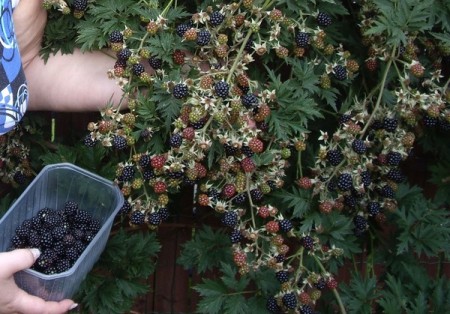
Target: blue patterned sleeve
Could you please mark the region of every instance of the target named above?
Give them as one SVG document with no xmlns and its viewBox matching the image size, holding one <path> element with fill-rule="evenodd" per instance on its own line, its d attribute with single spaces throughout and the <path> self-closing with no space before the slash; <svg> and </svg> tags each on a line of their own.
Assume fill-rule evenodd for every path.
<svg viewBox="0 0 450 314">
<path fill-rule="evenodd" d="M 22 66 L 20 54 L 14 32 L 14 28 L 12 16 L 12 5 L 11 0 L 0 0 L 0 23 L 1 27 L 0 32 L 0 135 L 5 133 L 14 128 L 17 123 L 21 120 L 26 110 L 28 101 L 28 91 L 24 72 Z"/>
</svg>

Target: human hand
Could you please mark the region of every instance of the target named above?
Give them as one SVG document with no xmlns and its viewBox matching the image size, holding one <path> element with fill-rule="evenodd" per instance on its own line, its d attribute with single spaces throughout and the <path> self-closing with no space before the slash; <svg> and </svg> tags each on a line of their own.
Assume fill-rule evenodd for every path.
<svg viewBox="0 0 450 314">
<path fill-rule="evenodd" d="M 64 313 L 78 306 L 71 300 L 66 299 L 59 302 L 47 301 L 35 296 L 30 295 L 16 285 L 13 275 L 17 272 L 31 267 L 40 254 L 39 250 L 35 249 L 17 249 L 12 251 L 0 253 L 0 285 L 1 289 L 0 298 L 0 313 L 4 313 L 43 314 L 55 314 Z"/>
<path fill-rule="evenodd" d="M 47 11 L 42 7 L 43 0 L 21 0 L 14 10 L 13 15 L 15 32 L 18 44 L 19 44 L 22 61 L 24 68 L 28 66 L 32 60 L 39 56 L 39 53 L 47 20 Z"/>
</svg>

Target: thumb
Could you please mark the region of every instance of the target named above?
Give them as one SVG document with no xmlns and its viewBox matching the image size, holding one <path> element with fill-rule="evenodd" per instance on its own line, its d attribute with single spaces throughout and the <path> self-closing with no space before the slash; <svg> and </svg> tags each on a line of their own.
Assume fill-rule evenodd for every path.
<svg viewBox="0 0 450 314">
<path fill-rule="evenodd" d="M 0 253 L 0 273 L 4 275 L 11 275 L 17 272 L 31 267 L 40 255 L 39 249 L 32 248 L 34 249 L 18 249 L 8 252 L 4 252 Z"/>
</svg>

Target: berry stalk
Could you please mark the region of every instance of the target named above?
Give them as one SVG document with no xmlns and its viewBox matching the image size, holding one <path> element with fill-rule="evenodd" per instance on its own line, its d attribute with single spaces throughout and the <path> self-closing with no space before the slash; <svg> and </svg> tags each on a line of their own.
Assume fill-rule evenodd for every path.
<svg viewBox="0 0 450 314">
<path fill-rule="evenodd" d="M 388 74 L 391 66 L 394 61 L 394 59 L 397 48 L 395 45 L 394 47 L 387 63 L 386 68 L 384 71 L 382 79 L 380 86 L 378 97 L 372 113 L 369 118 L 366 124 L 361 132 L 360 138 L 363 138 L 364 135 L 367 130 L 371 124 L 372 120 L 374 119 L 375 115 L 378 110 L 380 106 Z"/>
<path fill-rule="evenodd" d="M 342 301 L 341 297 L 340 297 L 339 293 L 336 288 L 333 288 L 331 289 L 335 297 L 339 307 L 340 311 L 341 314 L 345 314 L 347 313 Z M 317 264 L 321 270 L 325 273 L 327 272 L 323 265 L 319 259 L 316 255 L 312 255 Z"/>
</svg>

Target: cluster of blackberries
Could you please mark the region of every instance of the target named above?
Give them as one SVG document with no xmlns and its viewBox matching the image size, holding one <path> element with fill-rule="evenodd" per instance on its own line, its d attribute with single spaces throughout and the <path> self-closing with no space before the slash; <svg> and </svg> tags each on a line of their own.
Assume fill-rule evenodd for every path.
<svg viewBox="0 0 450 314">
<path fill-rule="evenodd" d="M 11 241 L 10 249 L 25 248 L 38 248 L 42 253 L 31 268 L 44 274 L 56 274 L 69 270 L 73 265 L 101 228 L 101 223 L 85 210 L 79 209 L 78 203 L 71 201 L 67 201 L 62 209 L 56 210 L 47 207 L 40 209 L 36 215 L 30 219 L 25 220 L 21 225 L 17 227 Z"/>
</svg>

